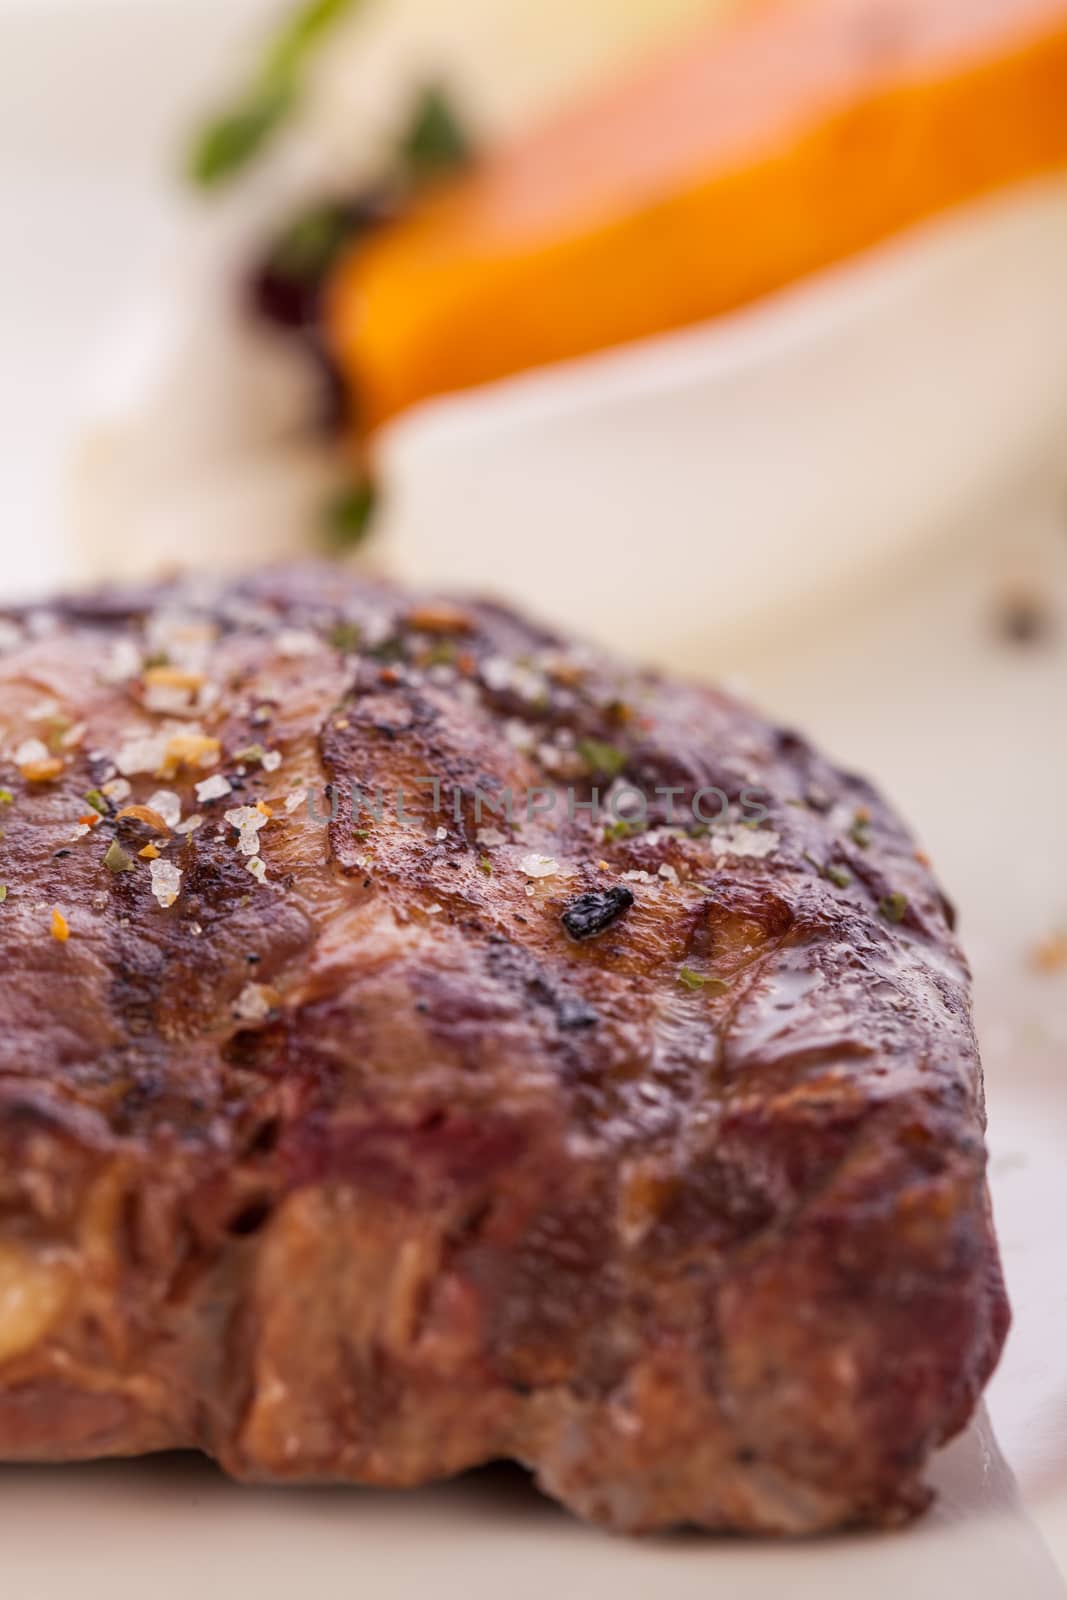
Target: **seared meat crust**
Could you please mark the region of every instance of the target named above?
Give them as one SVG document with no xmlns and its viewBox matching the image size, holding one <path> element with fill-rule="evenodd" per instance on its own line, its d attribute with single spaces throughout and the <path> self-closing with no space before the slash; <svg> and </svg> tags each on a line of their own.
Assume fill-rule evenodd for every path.
<svg viewBox="0 0 1067 1600">
<path fill-rule="evenodd" d="M 0 1457 L 61 1460 L 194 1446 L 243 1479 L 416 1484 L 501 1456 L 527 1463 L 546 1490 L 583 1516 L 631 1531 L 676 1524 L 788 1534 L 899 1520 L 924 1505 L 923 1463 L 965 1423 L 1001 1349 L 1008 1318 L 986 1192 L 981 1080 L 964 965 L 944 899 L 902 825 L 871 789 L 725 695 L 625 668 L 485 604 L 444 604 L 313 567 L 269 573 L 222 589 L 200 582 L 70 600 L 0 621 L 0 799 Z M 630 785 L 649 797 L 648 817 L 626 824 L 590 810 Z"/>
</svg>

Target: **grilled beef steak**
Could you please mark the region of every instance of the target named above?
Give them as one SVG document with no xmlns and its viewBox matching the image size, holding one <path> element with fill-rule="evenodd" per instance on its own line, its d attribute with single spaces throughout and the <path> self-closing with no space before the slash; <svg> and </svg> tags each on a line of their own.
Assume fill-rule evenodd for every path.
<svg viewBox="0 0 1067 1600">
<path fill-rule="evenodd" d="M 906 831 L 871 789 L 725 695 L 621 667 L 490 606 L 429 600 L 305 567 L 216 588 L 202 582 L 67 601 L 1 621 L 0 1204 L 0 1457 L 47 1461 L 196 1447 L 239 1478 L 411 1485 L 512 1456 L 577 1514 L 629 1531 L 677 1524 L 786 1534 L 896 1521 L 923 1506 L 926 1457 L 964 1425 L 1004 1341 L 1007 1313 L 985 1184 L 981 1079 L 964 966 L 946 904 Z"/>
</svg>

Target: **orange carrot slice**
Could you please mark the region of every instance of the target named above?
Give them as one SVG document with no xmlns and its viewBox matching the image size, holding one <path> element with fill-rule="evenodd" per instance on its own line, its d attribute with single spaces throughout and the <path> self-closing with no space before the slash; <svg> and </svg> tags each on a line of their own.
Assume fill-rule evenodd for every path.
<svg viewBox="0 0 1067 1600">
<path fill-rule="evenodd" d="M 330 288 L 328 319 L 335 353 L 353 388 L 361 425 L 368 431 L 420 400 L 709 319 L 857 254 L 935 214 L 1067 164 L 1067 0 L 755 0 L 730 22 L 715 24 L 637 78 L 488 157 L 479 168 L 420 201 L 402 220 L 350 253 Z"/>
</svg>

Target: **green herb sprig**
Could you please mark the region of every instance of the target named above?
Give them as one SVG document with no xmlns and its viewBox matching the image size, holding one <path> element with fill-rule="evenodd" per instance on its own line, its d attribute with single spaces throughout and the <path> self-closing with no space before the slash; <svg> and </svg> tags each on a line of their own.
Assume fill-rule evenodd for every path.
<svg viewBox="0 0 1067 1600">
<path fill-rule="evenodd" d="M 408 125 L 401 135 L 398 150 L 400 164 L 409 182 L 416 184 L 427 182 L 465 167 L 474 159 L 475 145 L 451 98 L 442 86 L 431 83 L 424 87 L 414 104 Z"/>
<path fill-rule="evenodd" d="M 228 181 L 259 155 L 302 101 L 309 64 L 324 38 L 366 0 L 306 0 L 283 21 L 263 52 L 246 89 L 231 106 L 219 112 L 195 136 L 189 156 L 189 172 L 195 182 L 205 188 L 214 188 Z"/>
</svg>

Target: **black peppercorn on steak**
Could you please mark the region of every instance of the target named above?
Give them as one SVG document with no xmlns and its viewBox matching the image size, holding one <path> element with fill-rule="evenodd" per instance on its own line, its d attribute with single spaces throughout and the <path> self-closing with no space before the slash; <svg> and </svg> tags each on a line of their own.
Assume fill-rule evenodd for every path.
<svg viewBox="0 0 1067 1600">
<path fill-rule="evenodd" d="M 789 1534 L 901 1520 L 924 1505 L 923 1464 L 967 1419 L 1000 1351 L 1008 1317 L 986 1191 L 982 1087 L 964 966 L 948 907 L 911 839 L 874 791 L 725 695 L 626 668 L 491 606 L 424 599 L 311 566 L 219 587 L 191 582 L 5 614 L 0 661 L 0 1458 L 35 1462 L 197 1447 L 241 1479 L 411 1485 L 510 1456 L 578 1514 L 629 1531 L 679 1524 Z"/>
</svg>

